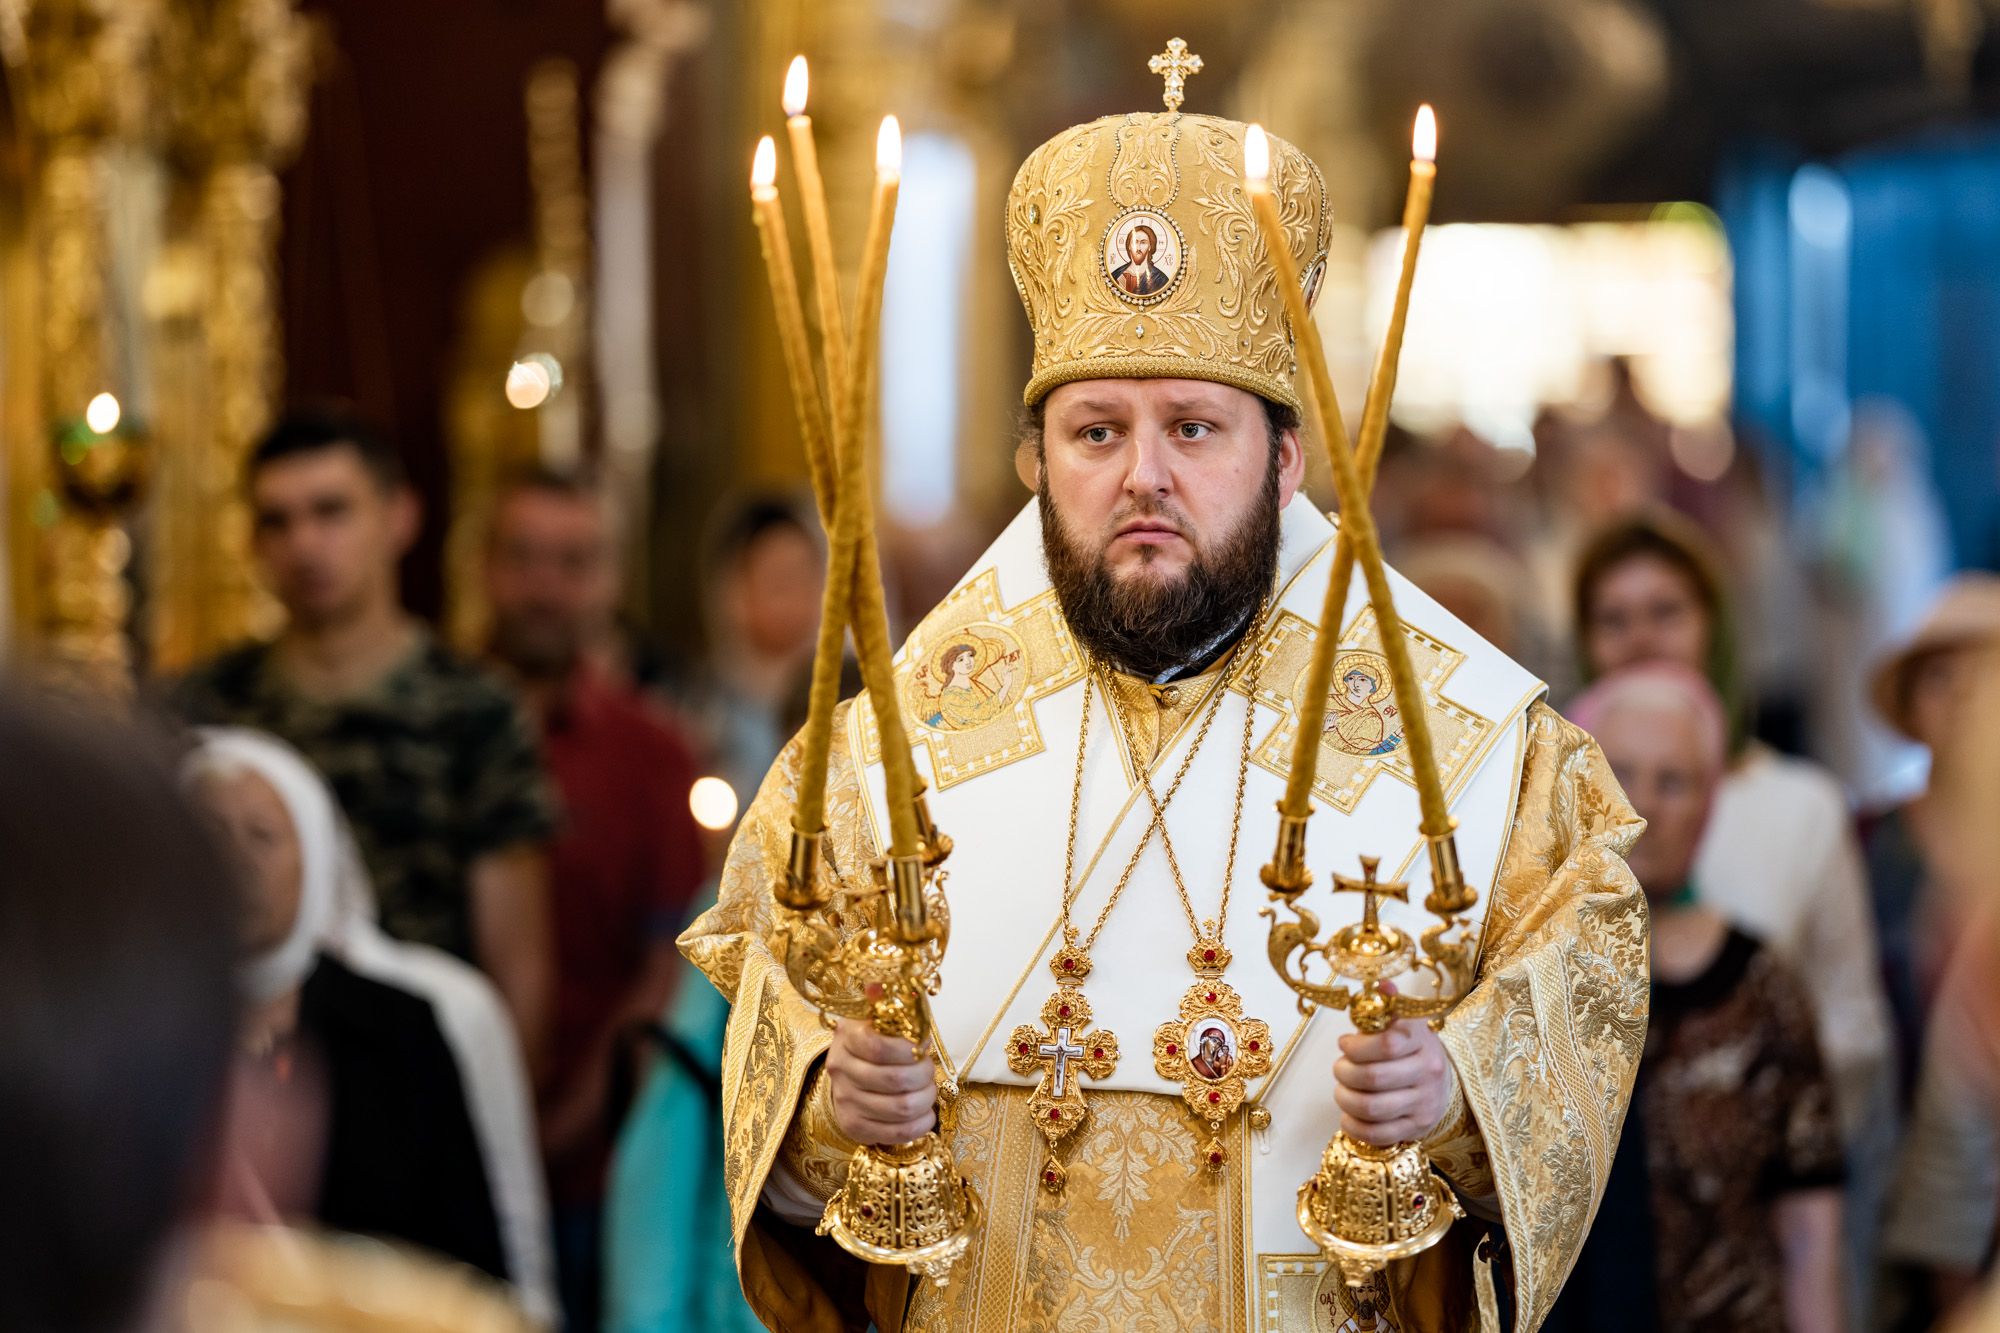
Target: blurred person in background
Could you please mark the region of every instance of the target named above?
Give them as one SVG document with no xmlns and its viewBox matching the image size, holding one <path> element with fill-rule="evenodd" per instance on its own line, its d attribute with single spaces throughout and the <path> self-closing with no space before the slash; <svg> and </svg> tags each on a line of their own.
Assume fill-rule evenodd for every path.
<svg viewBox="0 0 2000 1333">
<path fill-rule="evenodd" d="M 659 709 L 586 658 L 597 628 L 609 622 L 619 590 L 604 498 L 587 482 L 539 472 L 511 483 L 498 498 L 485 565 L 486 592 L 494 617 L 489 657 L 515 683 L 539 725 L 543 751 L 561 799 L 565 824 L 548 851 L 557 961 L 554 1042 L 541 1132 L 556 1212 L 564 1307 L 573 1329 L 597 1329 L 606 1171 L 620 1116 L 614 1088 L 630 1085 L 637 1037 L 659 1021 L 684 967 L 674 944 L 705 873 L 703 844 L 688 801 L 696 770 L 686 742 Z"/>
<path fill-rule="evenodd" d="M 1580 556 L 1573 585 L 1581 671 L 1586 681 L 1638 663 L 1665 662 L 1702 673 L 1725 703 L 1733 744 L 1693 870 L 1693 889 L 1702 904 L 1750 933 L 1799 974 L 1810 994 L 1819 1046 L 1830 1076 L 1847 1152 L 1850 1297 L 1855 1310 L 1867 1309 L 1881 1207 L 1892 1165 L 1895 1133 L 1895 1052 L 1879 968 L 1864 868 L 1844 794 L 1830 773 L 1744 738 L 1728 599 L 1699 530 L 1671 514 L 1657 513 L 1624 521 L 1596 535 Z"/>
<path fill-rule="evenodd" d="M 1726 769 L 1728 729 L 1720 699 L 1698 672 L 1655 661 L 1613 670 L 1572 704 L 1568 715 L 1595 736 L 1646 829 L 1627 859 L 1647 896 L 1652 916 L 1652 1001 L 1645 1051 L 1604 1201 L 1577 1267 L 1544 1328 L 1560 1333 L 1576 1330 L 1841 1333 L 1843 1312 L 1840 1133 L 1806 995 L 1792 971 L 1768 949 L 1697 900 L 1695 860 Z"/>
<path fill-rule="evenodd" d="M 1957 1103 L 1961 1125 L 1979 1135 L 2000 1117 L 2000 965 L 2000 838 L 2000 761 L 2000 649 L 1985 649 L 1965 677 L 1949 759 L 1934 771 L 1929 796 L 1948 816 L 1954 831 L 1951 861 L 1957 873 L 1939 879 L 1936 888 L 1953 893 L 1958 938 L 1930 1014 L 1925 1066 L 1918 1092 L 1917 1118 L 1899 1186 L 1899 1201 L 1915 1211 L 1928 1206 L 1919 1191 L 1927 1140 L 1922 1136 L 1926 1097 L 1937 1073 L 1950 1073 L 1947 1095 Z M 1976 1244 L 1980 1292 L 1957 1307 L 1956 1317 L 1939 1325 L 1957 1333 L 2000 1333 L 2000 1282 L 1993 1281 L 1994 1241 L 1990 1197 L 1977 1194 L 1981 1177 L 1990 1181 L 1990 1164 L 1975 1168 L 1972 1180 L 1949 1180 L 1932 1219 L 1921 1219 L 1932 1233 L 1919 1248 L 1939 1254 L 1937 1229 L 1957 1224 L 1963 1232 L 1951 1242 L 1969 1260 Z M 1937 1291 L 1949 1299 L 1969 1285 L 1963 1270 L 1933 1269 Z M 1945 1139 L 1946 1152 L 1930 1159 L 1955 1170 L 1951 1160 L 1979 1161 L 1962 1151 L 1974 1138 L 1955 1144 Z M 1892 1215 L 1891 1243 L 1901 1240 L 1900 1216 Z"/>
<path fill-rule="evenodd" d="M 1980 750 L 1986 738 L 1974 704 L 1992 693 L 2000 643 L 2000 575 L 1968 572 L 1951 580 L 1914 634 L 1881 661 L 1871 681 L 1871 700 L 1887 725 L 1927 749 L 1931 760 L 1927 783 L 1913 798 L 1863 823 L 1887 978 L 1904 1049 L 1924 1053 L 1911 1070 L 1911 1120 L 1884 1231 L 1884 1257 L 1920 1278 L 1908 1288 L 1899 1327 L 1917 1328 L 1963 1301 L 1990 1264 L 2000 1212 L 2000 1083 L 1980 1027 L 1980 990 L 1993 984 L 1992 950 L 1983 945 L 1997 917 L 1990 899 L 1992 866 L 1979 860 L 1980 829 L 1994 814 L 1967 791 L 1991 759 Z"/>
<path fill-rule="evenodd" d="M 7 890 L 0 894 L 0 1231 L 0 1325 L 11 1333 L 350 1333 L 419 1327 L 522 1333 L 529 1327 L 506 1302 L 457 1275 L 374 1246 L 361 1251 L 293 1231 L 222 1222 L 215 1209 L 240 1148 L 230 1143 L 228 1103 L 241 1014 L 236 971 L 243 911 L 230 864 L 146 737 L 126 729 L 57 716 L 48 700 L 27 700 L 0 689 L 0 843 L 7 851 Z"/>
<path fill-rule="evenodd" d="M 256 561 L 289 618 L 275 642 L 245 644 L 197 668 L 173 688 L 169 702 L 190 723 L 250 727 L 282 737 L 325 775 L 353 829 L 377 893 L 382 924 L 394 936 L 446 950 L 484 969 L 507 1000 L 532 1068 L 541 1067 L 550 1019 L 553 969 L 542 845 L 554 828 L 554 806 L 528 724 L 515 700 L 491 674 L 449 652 L 399 603 L 398 565 L 418 532 L 419 509 L 397 453 L 370 425 L 338 413 L 304 412 L 282 418 L 252 451 L 245 473 Z"/>
<path fill-rule="evenodd" d="M 524 1308 L 544 1317 L 554 1314 L 552 1267 L 526 1080 L 505 1008 L 481 974 L 442 952 L 380 938 L 366 920 L 370 892 L 331 794 L 303 758 L 274 738 L 240 728 L 206 729 L 183 764 L 183 779 L 219 827 L 241 870 L 243 959 L 236 970 L 248 1009 L 242 1043 L 246 1077 L 263 1081 L 271 1114 L 242 1128 L 261 1137 L 244 1160 L 251 1170 L 234 1182 L 252 1217 L 308 1216 L 329 1229 L 392 1238 L 479 1269 L 517 1287 Z"/>
<path fill-rule="evenodd" d="M 1397 550 L 1396 565 L 1410 580 L 1493 646 L 1533 668 L 1547 654 L 1548 645 L 1536 641 L 1520 598 L 1527 571 L 1517 557 L 1491 538 L 1470 534 L 1439 534 L 1409 542 Z"/>
<path fill-rule="evenodd" d="M 792 500 L 767 495 L 721 510 L 703 562 L 709 647 L 706 659 L 692 669 L 673 695 L 695 735 L 705 767 L 721 776 L 746 806 L 790 734 L 781 721 L 809 674 L 818 624 L 825 558 L 815 522 Z"/>
<path fill-rule="evenodd" d="M 1937 882 L 1951 873 L 1965 830 L 1954 825 L 1949 794 L 1955 779 L 1953 767 L 1978 760 L 1964 752 L 1965 703 L 1991 647 L 2000 643 L 2000 574 L 1970 573 L 1957 576 L 1945 587 L 1920 626 L 1878 663 L 1870 683 L 1870 699 L 1879 717 L 1897 733 L 1925 749 L 1931 759 L 1927 781 L 1912 797 L 1864 819 L 1861 826 L 1885 976 L 1901 1049 L 1914 1052 L 1920 1047 L 1927 1014 L 1954 933 L 1947 909 L 1956 901 L 1950 885 Z"/>
<path fill-rule="evenodd" d="M 605 1212 L 605 1333 L 671 1333 L 698 1328 L 710 1333 L 754 1333 L 762 1327 L 744 1296 L 733 1253 L 735 1240 L 725 1182 L 721 1074 L 730 1008 L 724 996 L 704 976 L 679 987 L 652 1036 L 654 1053 L 617 1146 Z M 708 665 L 681 696 L 712 749 L 712 763 L 744 802 L 753 796 L 784 741 L 803 725 L 823 571 L 822 549 L 807 519 L 789 502 L 759 498 L 724 516 L 707 563 L 714 646 Z M 859 688 L 851 657 L 843 673 L 842 695 Z M 717 880 L 711 875 L 700 896 L 704 910 L 715 901 Z"/>
<path fill-rule="evenodd" d="M 1866 708 L 1869 666 L 1912 630 L 1952 568 L 1948 525 L 1932 474 L 1929 445 L 1914 416 L 1901 403 L 1878 397 L 1856 403 L 1847 440 L 1826 480 L 1808 505 L 1805 522 L 1817 583 L 1812 712 L 1815 748 L 1868 806 L 1900 798 L 1921 783 L 1921 750 L 1885 728 Z"/>
</svg>

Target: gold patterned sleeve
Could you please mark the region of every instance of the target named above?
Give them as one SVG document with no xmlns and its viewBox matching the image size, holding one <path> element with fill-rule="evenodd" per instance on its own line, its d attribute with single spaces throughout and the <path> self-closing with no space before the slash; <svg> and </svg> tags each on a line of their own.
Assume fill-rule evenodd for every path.
<svg viewBox="0 0 2000 1333">
<path fill-rule="evenodd" d="M 717 902 L 681 936 L 678 947 L 731 1001 L 722 1059 L 724 1178 L 731 1209 L 739 1273 L 748 1303 L 768 1327 L 810 1333 L 895 1326 L 895 1317 L 877 1318 L 870 1310 L 893 1293 L 877 1292 L 886 1280 L 811 1231 L 790 1226 L 760 1205 L 767 1180 L 794 1127 L 801 1106 L 802 1096 L 831 1038 L 819 1014 L 799 996 L 768 946 L 776 916 L 770 887 L 784 874 L 799 773 L 801 744 L 795 739 L 778 758 L 739 827 L 725 860 Z M 867 863 L 870 840 L 862 825 L 856 776 L 845 747 L 845 703 L 836 714 L 828 778 L 827 861 L 836 870 Z"/>
<path fill-rule="evenodd" d="M 1441 1030 L 1480 1136 L 1512 1256 L 1518 1329 L 1538 1328 L 1573 1265 L 1601 1197 L 1643 1047 L 1649 1000 L 1648 925 L 1643 896 L 1622 858 L 1643 828 L 1593 740 L 1542 703 L 1530 709 L 1519 804 L 1491 903 L 1478 982 Z"/>
</svg>

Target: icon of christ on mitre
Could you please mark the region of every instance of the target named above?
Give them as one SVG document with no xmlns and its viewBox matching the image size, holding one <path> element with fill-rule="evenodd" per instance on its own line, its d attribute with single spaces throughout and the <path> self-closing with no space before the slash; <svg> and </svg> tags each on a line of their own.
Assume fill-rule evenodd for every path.
<svg viewBox="0 0 2000 1333">
<path fill-rule="evenodd" d="M 1299 1332 L 1342 1327 L 1354 1312 L 1341 1278 L 1299 1227 L 1298 1192 L 1336 1128 L 1371 1145 L 1421 1141 L 1466 1213 L 1435 1246 L 1387 1267 L 1379 1326 L 1407 1332 L 1538 1326 L 1572 1267 L 1604 1186 L 1644 1037 L 1648 992 L 1645 911 L 1622 855 L 1642 829 L 1590 738 L 1548 708 L 1543 685 L 1403 579 L 1390 582 L 1416 657 L 1481 946 L 1471 989 L 1436 1029 L 1412 1019 L 1363 1037 L 1343 1010 L 1306 1014 L 1266 957 L 1258 868 L 1298 727 L 1299 662 L 1318 634 L 1337 526 L 1302 497 L 1299 372 L 1285 306 L 1245 188 L 1243 124 L 1173 110 L 1106 118 L 1060 133 L 1026 159 L 1007 200 L 1008 258 L 1035 337 L 1024 446 L 1038 494 L 908 638 L 895 662 L 911 743 L 938 822 L 955 840 L 946 887 L 953 925 L 927 1053 L 847 1019 L 830 1031 L 772 956 L 773 887 L 785 874 L 802 758 L 796 741 L 768 774 L 729 851 L 718 900 L 680 946 L 732 1002 L 723 1069 L 726 1171 L 743 1289 L 757 1315 L 776 1330 L 1036 1330 L 1075 1326 Z M 860 1260 L 812 1232 L 858 1143 L 901 1144 L 931 1130 L 941 1070 L 951 1150 L 985 1209 L 948 1286 Z M 1333 882 L 1368 856 L 1411 885 L 1408 900 L 1370 901 L 1384 923 L 1418 936 L 1426 866 L 1407 748 L 1328 727 L 1314 797 L 1308 903 L 1325 920 L 1352 917 Z M 825 867 L 843 929 L 856 928 L 888 830 L 878 732 L 865 699 L 840 706 L 827 773 Z M 1272 139 L 1270 177 L 1296 273 L 1322 273 L 1331 231 L 1323 176 L 1300 151 Z M 1137 214 L 1177 265 L 1170 285 L 1120 282 L 1110 271 Z M 1358 578 L 1341 619 L 1340 652 L 1380 662 L 1380 631 Z M 1348 717 L 1385 682 L 1334 678 L 1327 716 Z"/>
</svg>

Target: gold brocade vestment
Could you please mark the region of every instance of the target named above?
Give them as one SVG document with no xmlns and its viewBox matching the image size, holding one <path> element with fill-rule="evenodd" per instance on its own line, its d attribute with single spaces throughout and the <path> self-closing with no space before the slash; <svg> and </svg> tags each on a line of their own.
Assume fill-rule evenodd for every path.
<svg viewBox="0 0 2000 1333">
<path fill-rule="evenodd" d="M 771 886 L 784 872 L 798 771 L 796 744 L 774 766 L 730 848 L 718 904 L 683 936 L 682 949 L 734 1003 L 724 1054 L 725 1169 L 746 1296 L 771 1328 L 919 1330 L 1296 1330 L 1337 1328 L 1346 1314 L 1337 1281 L 1320 1288 L 1302 1253 L 1266 1254 L 1248 1239 L 1238 1183 L 1256 1159 L 1262 1138 L 1239 1113 L 1224 1130 L 1231 1165 L 1218 1175 L 1194 1165 L 1198 1127 L 1177 1095 L 1090 1088 L 1090 1118 L 1064 1149 L 1069 1181 L 1060 1196 L 1038 1188 L 1044 1142 L 1025 1114 L 1030 1088 L 993 1081 L 966 1082 L 952 1146 L 989 1212 L 950 1288 L 913 1290 L 901 1269 L 866 1268 L 806 1228 L 785 1224 L 763 1200 L 774 1173 L 824 1199 L 834 1192 L 850 1146 L 834 1128 L 819 1062 L 830 1036 L 770 956 Z M 1538 702 L 1519 715 L 1519 778 L 1491 884 L 1479 983 L 1441 1029 L 1462 1090 L 1431 1141 L 1432 1155 L 1475 1212 L 1434 1249 L 1390 1270 L 1393 1327 L 1408 1332 L 1489 1327 L 1496 1283 L 1511 1286 L 1520 1329 L 1537 1326 L 1572 1266 L 1603 1188 L 1643 1041 L 1648 987 L 1644 902 L 1621 857 L 1641 828 L 1591 739 Z M 829 771 L 826 849 L 844 922 L 859 921 L 851 899 L 876 848 L 852 728 L 842 718 Z M 1115 685 L 1138 747 L 1157 757 L 1187 735 L 1201 679 L 1163 689 L 1123 677 Z M 1228 812 L 1174 807 L 1175 844 L 1227 837 Z M 1338 1124 L 1330 1070 L 1311 1067 L 1290 1076 L 1323 1086 L 1324 1125 L 1303 1126 L 1321 1144 Z M 1064 829 L 1038 815 L 1020 822 L 1010 837 L 1062 841 Z M 1180 913 L 1171 897 L 1149 903 L 1138 884 L 1119 913 Z M 1042 912 L 1059 888 L 1021 885 L 1025 913 Z M 1186 963 L 1165 955 L 1145 963 L 1184 985 Z M 1229 980 L 1269 965 L 1239 946 Z M 1249 846 L 1263 842 L 1263 805 L 1244 814 Z M 1152 1034 L 1119 1030 L 1133 1063 Z M 977 952 L 989 941 L 960 933 L 950 949 Z M 1047 988 L 1045 971 L 1028 984 L 1034 1001 Z M 1051 751 L 1074 744 L 1051 729 Z M 962 840 L 956 860 L 981 853 Z"/>
</svg>

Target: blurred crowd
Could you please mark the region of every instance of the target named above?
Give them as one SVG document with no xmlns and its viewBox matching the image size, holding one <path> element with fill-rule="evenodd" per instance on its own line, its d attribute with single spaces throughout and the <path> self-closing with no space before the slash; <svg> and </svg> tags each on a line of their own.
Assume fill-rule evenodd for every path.
<svg viewBox="0 0 2000 1333">
<path fill-rule="evenodd" d="M 586 479 L 539 473 L 513 479 L 493 512 L 483 568 L 491 628 L 477 654 L 449 648 L 400 603 L 398 569 L 423 519 L 391 442 L 338 412 L 287 416 L 256 449 L 245 478 L 261 575 L 288 612 L 285 631 L 154 685 L 143 734 L 0 696 L 0 835 L 13 888 L 0 894 L 0 1237 L 55 1256 L 33 1280 L 0 1289 L 0 1329 L 146 1327 L 143 1310 L 206 1301 L 199 1328 L 348 1327 L 333 1311 L 404 1302 L 457 1312 L 439 1327 L 645 1331 L 755 1328 L 736 1290 L 720 1135 L 725 1002 L 678 958 L 673 941 L 710 898 L 732 820 L 801 718 L 824 563 L 817 526 L 790 496 L 754 497 L 717 514 L 699 571 L 707 617 L 700 651 L 664 653 L 621 623 L 616 551 L 604 498 Z M 1807 490 L 1718 427 L 1689 432 L 1650 413 L 1627 366 L 1608 365 L 1599 405 L 1544 413 L 1530 454 L 1461 431 L 1391 438 L 1377 500 L 1393 563 L 1472 628 L 1550 681 L 1555 701 L 1592 732 L 1649 828 L 1630 860 L 1654 910 L 1653 1018 L 1638 1087 L 1591 1240 L 1551 1328 L 1898 1330 L 1935 1327 L 1981 1288 L 2000 1216 L 2000 1050 L 1988 956 L 1997 946 L 1987 734 L 2000 726 L 2000 576 L 1948 573 L 1942 526 L 1914 432 L 1890 409 L 1859 412 L 1842 466 Z"/>
</svg>

